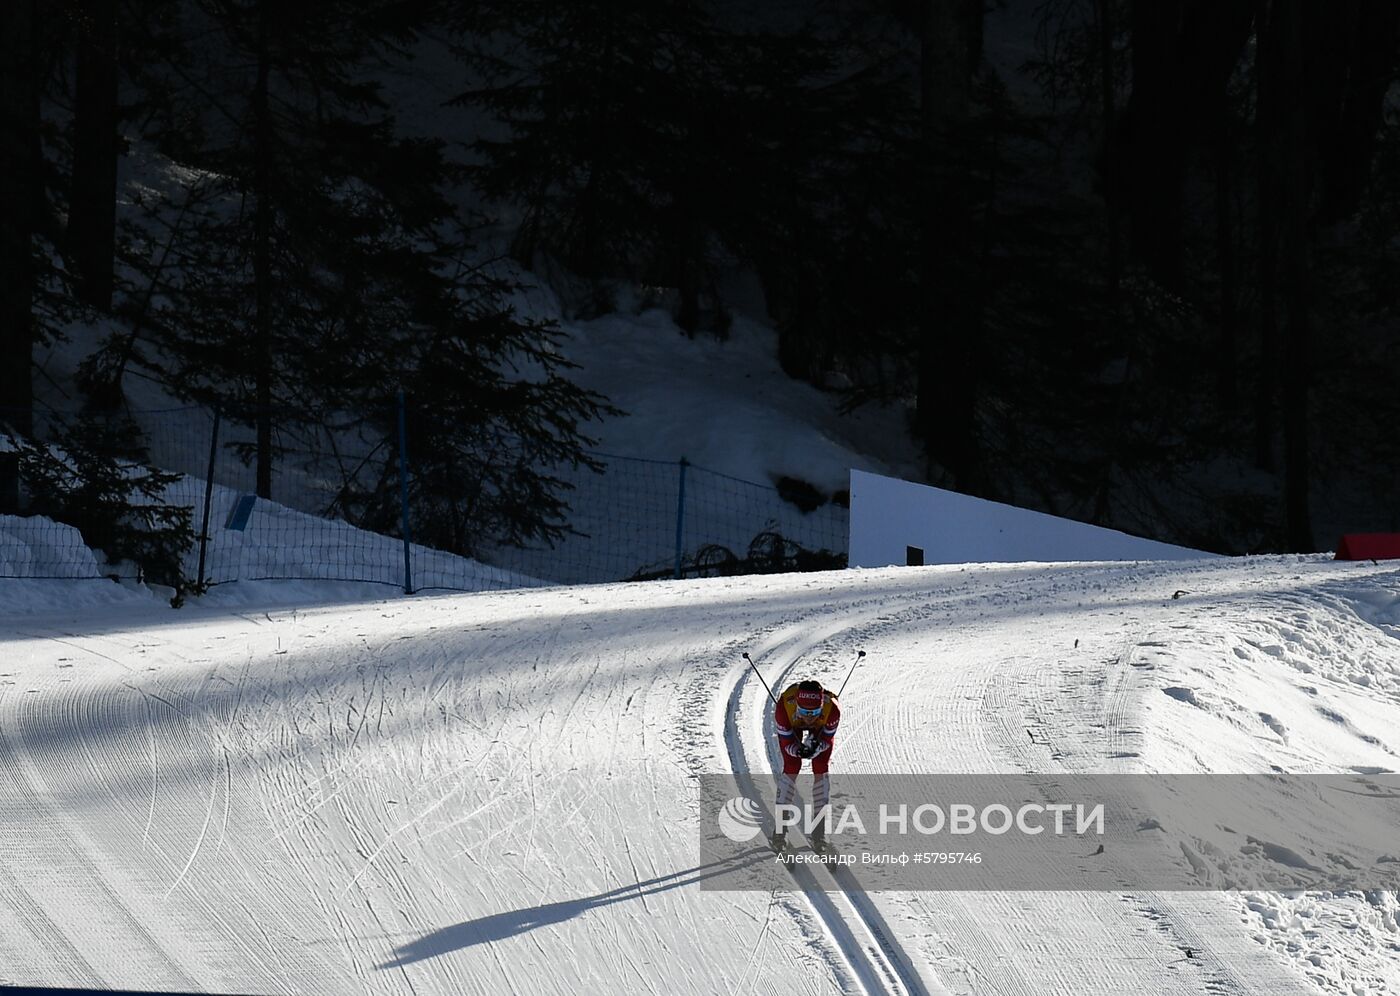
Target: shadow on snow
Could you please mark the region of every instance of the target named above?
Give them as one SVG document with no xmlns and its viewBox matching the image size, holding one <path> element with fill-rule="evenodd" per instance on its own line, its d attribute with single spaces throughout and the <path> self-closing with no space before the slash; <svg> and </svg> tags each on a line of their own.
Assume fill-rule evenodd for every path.
<svg viewBox="0 0 1400 996">
<path fill-rule="evenodd" d="M 541 927 L 561 923 L 599 908 L 691 885 L 757 863 L 772 854 L 767 848 L 757 847 L 733 858 L 712 862 L 607 891 L 593 896 L 498 913 L 440 928 L 397 948 L 393 959 L 375 967 L 382 970 L 397 968 L 485 943 L 505 940 Z"/>
</svg>

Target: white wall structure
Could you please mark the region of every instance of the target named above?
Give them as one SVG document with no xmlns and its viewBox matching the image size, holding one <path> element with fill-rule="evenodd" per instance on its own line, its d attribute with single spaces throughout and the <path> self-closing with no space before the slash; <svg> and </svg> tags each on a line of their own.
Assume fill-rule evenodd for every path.
<svg viewBox="0 0 1400 996">
<path fill-rule="evenodd" d="M 852 469 L 850 477 L 850 510 L 849 563 L 852 567 L 879 567 L 907 564 L 911 547 L 921 552 L 923 564 L 1044 562 L 1199 559 L 1216 555 L 1137 537 L 1118 531 L 924 485 Z"/>
</svg>

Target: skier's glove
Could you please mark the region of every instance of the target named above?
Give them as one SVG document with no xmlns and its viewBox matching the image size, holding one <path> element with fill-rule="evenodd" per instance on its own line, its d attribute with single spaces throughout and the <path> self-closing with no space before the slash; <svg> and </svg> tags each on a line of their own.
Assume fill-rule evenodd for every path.
<svg viewBox="0 0 1400 996">
<path fill-rule="evenodd" d="M 810 751 L 807 756 L 812 757 L 818 756 L 831 748 L 832 744 L 830 740 L 824 739 L 820 739 L 811 746 Z"/>
<path fill-rule="evenodd" d="M 816 743 L 813 741 L 804 741 L 800 748 L 800 756 L 803 758 L 810 758 L 816 753 Z"/>
<path fill-rule="evenodd" d="M 794 738 L 785 744 L 782 748 L 783 753 L 790 757 L 797 758 L 804 757 L 802 744 Z"/>
</svg>

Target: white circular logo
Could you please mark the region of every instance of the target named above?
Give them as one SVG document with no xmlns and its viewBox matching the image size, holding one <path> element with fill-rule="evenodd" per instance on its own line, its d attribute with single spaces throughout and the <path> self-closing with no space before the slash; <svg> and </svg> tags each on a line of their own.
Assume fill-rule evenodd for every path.
<svg viewBox="0 0 1400 996">
<path fill-rule="evenodd" d="M 720 830 L 731 840 L 737 843 L 747 842 L 757 835 L 761 830 L 763 812 L 761 806 L 753 800 L 745 797 L 734 797 L 724 804 L 717 817 Z"/>
</svg>

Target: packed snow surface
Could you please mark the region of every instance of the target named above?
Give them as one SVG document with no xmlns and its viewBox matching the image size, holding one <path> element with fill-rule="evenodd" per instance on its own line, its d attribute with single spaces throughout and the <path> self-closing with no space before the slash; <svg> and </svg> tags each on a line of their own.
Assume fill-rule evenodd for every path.
<svg viewBox="0 0 1400 996">
<path fill-rule="evenodd" d="M 1393 894 L 987 892 L 850 894 L 821 871 L 802 889 L 772 894 L 702 891 L 695 777 L 704 772 L 772 765 L 765 692 L 738 656 L 748 650 L 774 684 L 808 676 L 839 682 L 857 648 L 868 654 L 846 691 L 832 782 L 851 772 L 1344 772 L 1400 769 L 1400 571 L 1394 566 L 1273 558 L 1206 562 L 937 567 L 391 598 L 349 585 L 233 585 L 176 611 L 142 589 L 95 581 L 3 582 L 0 595 L 0 983 L 268 993 L 887 992 L 970 993 L 1383 993 L 1400 991 L 1400 926 Z"/>
</svg>

